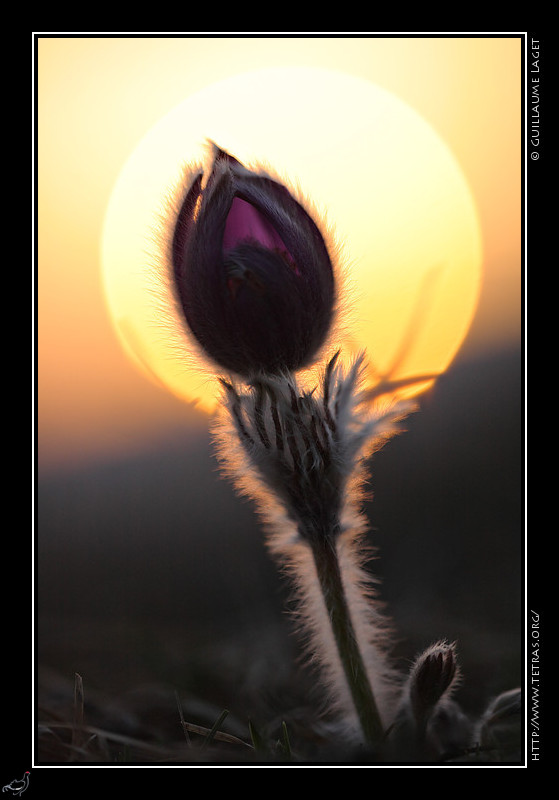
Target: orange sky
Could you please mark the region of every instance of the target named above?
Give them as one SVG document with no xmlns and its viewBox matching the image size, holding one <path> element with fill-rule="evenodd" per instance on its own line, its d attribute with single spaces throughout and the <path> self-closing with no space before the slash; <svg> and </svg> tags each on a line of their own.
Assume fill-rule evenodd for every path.
<svg viewBox="0 0 559 800">
<path fill-rule="evenodd" d="M 451 148 L 469 183 L 479 210 L 484 250 L 484 282 L 481 303 L 465 355 L 519 340 L 521 239 L 521 40 L 509 38 L 117 38 L 69 38 L 40 38 L 37 59 L 37 194 L 38 258 L 37 281 L 38 444 L 40 469 L 141 447 L 176 427 L 186 425 L 190 413 L 183 404 L 139 374 L 124 354 L 112 328 L 102 289 L 100 255 L 102 229 L 109 198 L 123 165 L 141 139 L 158 120 L 194 92 L 234 73 L 274 66 L 313 66 L 339 70 L 371 81 L 397 95 L 423 116 Z"/>
</svg>

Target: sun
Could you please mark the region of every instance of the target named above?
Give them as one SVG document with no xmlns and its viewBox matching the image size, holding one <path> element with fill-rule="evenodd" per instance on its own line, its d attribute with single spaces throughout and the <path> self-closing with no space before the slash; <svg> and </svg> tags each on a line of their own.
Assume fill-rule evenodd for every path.
<svg viewBox="0 0 559 800">
<path fill-rule="evenodd" d="M 189 97 L 157 123 L 140 142 L 121 171 L 107 208 L 102 243 L 102 270 L 107 303 L 116 332 L 127 353 L 144 373 L 183 399 L 210 411 L 215 403 L 217 385 L 211 372 L 194 351 L 177 314 L 164 260 L 167 206 L 187 164 L 205 161 L 209 139 L 246 164 L 262 163 L 308 198 L 319 215 L 334 231 L 341 250 L 345 297 L 339 340 L 333 344 L 349 357 L 366 350 L 370 381 L 381 391 L 390 386 L 409 396 L 422 390 L 449 366 L 468 332 L 477 304 L 481 284 L 482 244 L 475 201 L 456 158 L 432 127 L 414 110 L 391 93 L 365 80 L 336 71 L 308 68 L 276 68 L 245 73 L 220 81 Z"/>
</svg>

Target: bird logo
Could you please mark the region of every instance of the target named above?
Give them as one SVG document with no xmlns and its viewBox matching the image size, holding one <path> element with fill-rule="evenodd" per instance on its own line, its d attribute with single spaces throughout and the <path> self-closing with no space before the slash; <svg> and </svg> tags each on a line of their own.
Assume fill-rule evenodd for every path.
<svg viewBox="0 0 559 800">
<path fill-rule="evenodd" d="M 14 780 L 8 784 L 4 785 L 2 789 L 3 792 L 9 791 L 12 792 L 13 796 L 19 796 L 27 789 L 29 782 L 29 778 L 30 772 L 26 771 L 23 776 L 21 780 Z"/>
</svg>

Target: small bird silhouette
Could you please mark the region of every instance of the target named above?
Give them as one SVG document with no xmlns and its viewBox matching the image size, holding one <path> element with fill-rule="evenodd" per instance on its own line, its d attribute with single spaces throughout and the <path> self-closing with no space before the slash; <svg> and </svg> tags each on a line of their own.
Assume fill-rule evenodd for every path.
<svg viewBox="0 0 559 800">
<path fill-rule="evenodd" d="M 11 791 L 14 796 L 19 796 L 28 787 L 30 771 L 26 771 L 23 776 L 22 780 L 15 780 L 10 783 L 5 785 L 2 790 L 3 792 L 7 791 Z"/>
</svg>

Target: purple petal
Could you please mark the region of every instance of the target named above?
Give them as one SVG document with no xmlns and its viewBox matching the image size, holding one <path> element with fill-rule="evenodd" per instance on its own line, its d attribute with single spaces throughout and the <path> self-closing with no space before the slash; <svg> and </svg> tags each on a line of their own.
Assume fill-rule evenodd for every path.
<svg viewBox="0 0 559 800">
<path fill-rule="evenodd" d="M 193 225 L 195 209 L 201 195 L 201 189 L 202 173 L 197 173 L 183 202 L 180 209 L 175 226 L 172 244 L 172 261 L 176 276 L 180 279 L 183 267 L 183 260 L 188 244 Z"/>
<path fill-rule="evenodd" d="M 235 196 L 226 220 L 223 241 L 223 248 L 225 255 L 242 242 L 255 242 L 270 250 L 278 250 L 284 253 L 293 261 L 292 257 L 283 241 L 273 226 L 253 205 L 239 197 Z"/>
</svg>

